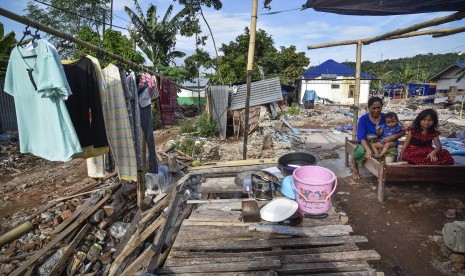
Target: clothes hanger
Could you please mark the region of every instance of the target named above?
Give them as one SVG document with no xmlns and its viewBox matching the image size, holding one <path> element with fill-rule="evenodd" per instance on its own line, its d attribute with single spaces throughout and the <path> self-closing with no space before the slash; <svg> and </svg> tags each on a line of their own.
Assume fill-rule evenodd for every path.
<svg viewBox="0 0 465 276">
<path fill-rule="evenodd" d="M 23 36 L 19 41 L 17 44 L 17 46 L 21 45 L 21 44 L 26 36 L 30 35 L 31 37 L 32 35 L 32 34 L 30 30 L 29 29 L 29 25 L 27 25 L 25 29 L 25 31 L 23 31 Z"/>
</svg>

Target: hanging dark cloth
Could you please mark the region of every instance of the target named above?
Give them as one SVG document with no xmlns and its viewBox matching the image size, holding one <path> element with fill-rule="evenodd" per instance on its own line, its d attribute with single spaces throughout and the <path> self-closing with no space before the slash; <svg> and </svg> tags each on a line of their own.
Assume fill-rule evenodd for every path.
<svg viewBox="0 0 465 276">
<path fill-rule="evenodd" d="M 99 93 L 98 83 L 92 62 L 88 57 L 83 57 L 77 61 L 67 64 L 63 64 L 68 82 L 71 88 L 72 94 L 65 103 L 67 107 L 72 121 L 80 141 L 82 148 L 93 146 L 95 148 L 107 147 L 108 144 L 103 116 L 102 105 Z"/>
</svg>

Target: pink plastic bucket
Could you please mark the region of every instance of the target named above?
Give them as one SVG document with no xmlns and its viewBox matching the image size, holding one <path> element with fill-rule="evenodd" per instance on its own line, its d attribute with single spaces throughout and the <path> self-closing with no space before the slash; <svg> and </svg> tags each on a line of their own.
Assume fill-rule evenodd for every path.
<svg viewBox="0 0 465 276">
<path fill-rule="evenodd" d="M 293 187 L 296 193 L 296 200 L 300 210 L 308 214 L 317 215 L 326 213 L 330 207 L 330 197 L 336 189 L 337 185 L 337 178 L 333 172 L 326 168 L 318 166 L 304 166 L 294 170 L 292 177 Z"/>
</svg>

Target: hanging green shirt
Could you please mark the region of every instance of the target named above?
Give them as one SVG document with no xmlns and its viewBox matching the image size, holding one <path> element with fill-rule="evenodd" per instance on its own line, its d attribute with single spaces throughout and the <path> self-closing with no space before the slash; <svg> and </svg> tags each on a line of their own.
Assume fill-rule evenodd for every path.
<svg viewBox="0 0 465 276">
<path fill-rule="evenodd" d="M 35 48 L 29 49 L 18 46 L 12 50 L 6 74 L 4 91 L 13 96 L 15 102 L 21 153 L 30 153 L 51 161 L 69 161 L 74 154 L 82 151 L 78 138 L 63 100 L 71 94 L 64 71 L 55 48 L 43 40 L 39 40 Z"/>
</svg>

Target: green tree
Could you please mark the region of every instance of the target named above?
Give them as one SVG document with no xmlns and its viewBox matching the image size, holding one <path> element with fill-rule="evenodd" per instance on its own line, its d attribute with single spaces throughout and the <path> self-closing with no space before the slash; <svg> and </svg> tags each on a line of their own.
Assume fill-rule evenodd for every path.
<svg viewBox="0 0 465 276">
<path fill-rule="evenodd" d="M 144 57 L 140 53 L 133 49 L 132 42 L 128 38 L 117 31 L 108 29 L 105 32 L 104 39 L 102 40 L 99 34 L 93 31 L 87 27 L 83 27 L 78 34 L 77 38 L 96 45 L 102 45 L 103 49 L 111 52 L 124 58 L 132 61 L 139 64 L 143 64 L 145 61 Z M 102 58 L 102 67 L 109 63 L 118 63 L 118 61 L 86 49 L 81 46 L 77 45 L 76 46 L 77 51 L 73 53 L 75 58 L 81 55 L 81 53 L 85 54 L 89 54 L 98 58 Z"/>
<path fill-rule="evenodd" d="M 198 22 L 187 16 L 191 12 L 187 7 L 171 17 L 174 5 L 170 5 L 161 20 L 157 15 L 157 6 L 150 4 L 145 16 L 137 0 L 134 0 L 136 12 L 125 6 L 125 11 L 129 16 L 134 27 L 134 37 L 140 49 L 146 54 L 149 59 L 157 68 L 170 66 L 175 58 L 185 57 L 185 53 L 175 50 L 176 40 L 176 36 L 178 32 L 182 35 L 191 35 L 198 30 L 196 26 Z"/>
<path fill-rule="evenodd" d="M 5 36 L 4 31 L 4 27 L 3 23 L 0 23 L 0 75 L 2 76 L 6 73 L 6 69 L 11 51 L 15 46 L 17 42 L 15 38 L 15 33 L 12 31 L 8 33 Z"/>
<path fill-rule="evenodd" d="M 110 0 L 42 0 L 51 6 L 38 5 L 33 1 L 29 1 L 26 7 L 27 13 L 26 17 L 55 29 L 59 30 L 72 36 L 76 37 L 82 27 L 88 27 L 95 32 L 102 34 L 104 21 L 109 22 L 109 4 Z M 67 52 L 68 47 L 68 42 L 58 37 L 51 36 L 49 40 L 57 49 L 61 53 Z"/>
<path fill-rule="evenodd" d="M 198 71 L 200 66 L 201 66 L 207 69 L 212 68 L 216 69 L 213 63 L 213 61 L 210 57 L 209 53 L 201 49 L 197 49 L 194 54 L 188 57 L 184 60 L 184 67 L 185 69 L 188 73 L 188 77 L 191 81 L 194 78 L 198 77 Z"/>
<path fill-rule="evenodd" d="M 253 75 L 253 79 L 260 79 L 259 66 L 263 69 L 265 78 L 277 77 L 278 75 L 283 83 L 291 82 L 295 79 L 300 77 L 308 65 L 309 61 L 304 52 L 296 52 L 296 47 L 293 45 L 287 48 L 281 46 L 279 51 L 275 48 L 273 39 L 265 31 L 260 29 L 256 33 L 255 49 Z M 244 82 L 246 79 L 246 69 L 249 39 L 249 29 L 245 28 L 244 34 L 239 35 L 235 40 L 221 46 L 220 49 L 224 54 L 220 57 L 220 66 L 225 82 Z"/>
</svg>

